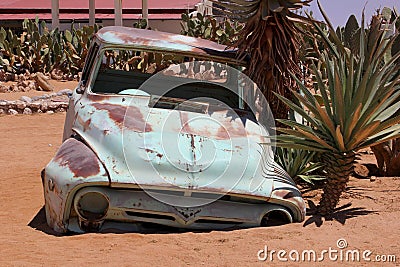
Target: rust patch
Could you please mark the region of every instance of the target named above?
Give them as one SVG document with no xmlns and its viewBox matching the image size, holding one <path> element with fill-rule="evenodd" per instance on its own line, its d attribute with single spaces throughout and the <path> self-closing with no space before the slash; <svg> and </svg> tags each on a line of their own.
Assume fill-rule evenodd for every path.
<svg viewBox="0 0 400 267">
<path fill-rule="evenodd" d="M 55 156 L 54 160 L 64 167 L 68 167 L 74 175 L 73 178 L 85 178 L 97 175 L 100 171 L 99 163 L 97 158 L 91 150 L 87 146 L 80 142 L 75 139 L 67 139 L 62 145 Z"/>
<path fill-rule="evenodd" d="M 156 156 L 160 158 L 160 160 L 163 156 L 163 154 L 157 152 L 151 149 L 147 148 L 144 150 L 148 153 L 156 153 Z"/>
<path fill-rule="evenodd" d="M 113 96 L 108 95 L 104 95 L 92 94 L 88 94 L 87 96 L 87 100 L 88 99 L 92 101 L 101 101 L 108 100 Z"/>
<path fill-rule="evenodd" d="M 296 197 L 295 196 L 294 192 L 290 191 L 292 192 L 288 192 L 284 197 L 283 195 L 283 199 L 288 199 Z"/>
<path fill-rule="evenodd" d="M 88 130 L 89 129 L 90 130 L 91 129 L 90 125 L 91 123 L 91 119 L 89 119 L 83 124 L 83 128 L 84 132 Z"/>
<path fill-rule="evenodd" d="M 155 151 L 151 149 L 147 148 L 144 150 L 148 153 L 155 153 Z"/>
<path fill-rule="evenodd" d="M 223 135 L 227 133 L 230 138 L 235 137 L 247 137 L 247 133 L 245 129 L 243 124 L 240 122 L 238 126 L 239 127 L 235 127 L 234 128 L 233 123 L 224 123 L 223 125 L 224 127 L 223 132 L 221 129 L 223 127 L 222 126 L 218 132 L 222 134 Z"/>
<path fill-rule="evenodd" d="M 192 134 L 190 134 L 191 142 L 191 146 L 193 157 L 194 162 L 196 162 L 196 157 L 195 148 L 195 144 L 194 135 Z"/>
<path fill-rule="evenodd" d="M 221 127 L 218 129 L 217 136 L 220 140 L 221 139 L 230 139 L 230 135 L 229 134 L 224 127 Z"/>
<path fill-rule="evenodd" d="M 195 142 L 193 134 L 190 134 L 191 142 L 191 147 L 194 152 L 195 146 Z"/>
<path fill-rule="evenodd" d="M 207 55 L 209 50 L 224 52 L 227 47 L 205 39 L 184 36 L 183 37 L 176 34 L 154 31 L 114 26 L 101 29 L 97 34 L 100 39 L 111 42 L 116 43 L 133 44 L 145 46 L 157 46 L 172 49 L 179 51 L 176 44 L 182 45 L 190 47 L 190 50 L 197 53 Z M 105 36 L 110 32 L 114 36 L 112 37 Z"/>
<path fill-rule="evenodd" d="M 123 127 L 130 129 L 137 132 L 148 132 L 152 131 L 151 125 L 144 120 L 144 117 L 139 108 L 134 106 L 130 106 L 128 107 L 120 105 L 112 104 L 95 103 L 91 105 L 93 105 L 96 109 L 100 110 L 104 110 L 108 112 L 110 118 L 118 125 L 122 128 Z"/>
<path fill-rule="evenodd" d="M 91 119 L 85 120 L 87 121 L 83 120 L 79 115 L 76 118 L 76 119 L 81 126 L 82 124 L 83 130 L 83 132 L 87 132 L 86 131 L 91 129 L 90 125 L 91 123 Z"/>
<path fill-rule="evenodd" d="M 228 140 L 234 137 L 247 137 L 247 133 L 244 126 L 242 122 L 228 121 L 224 121 L 222 126 L 219 127 L 217 131 L 211 131 L 205 124 L 201 127 L 196 127 L 196 125 L 190 125 L 190 121 L 187 113 L 183 112 L 180 112 L 180 116 L 182 127 L 181 132 L 192 135 L 201 136 L 212 138 L 219 140 Z M 237 124 L 235 128 L 235 124 Z"/>
</svg>

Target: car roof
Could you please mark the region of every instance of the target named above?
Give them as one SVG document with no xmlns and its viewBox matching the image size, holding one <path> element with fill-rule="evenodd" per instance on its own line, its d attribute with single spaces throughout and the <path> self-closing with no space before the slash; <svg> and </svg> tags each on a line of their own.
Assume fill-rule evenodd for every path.
<svg viewBox="0 0 400 267">
<path fill-rule="evenodd" d="M 217 59 L 221 61 L 234 63 L 240 65 L 244 65 L 244 61 L 237 60 L 237 54 L 235 50 L 208 40 L 171 33 L 126 27 L 118 26 L 102 27 L 97 33 L 97 38 L 107 46 L 120 46 L 144 50 L 161 51 L 179 53 L 212 59 Z"/>
</svg>

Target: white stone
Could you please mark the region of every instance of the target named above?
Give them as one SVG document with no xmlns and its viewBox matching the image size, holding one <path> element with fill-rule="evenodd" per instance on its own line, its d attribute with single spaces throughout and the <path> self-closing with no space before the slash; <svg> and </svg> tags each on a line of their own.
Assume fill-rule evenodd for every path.
<svg viewBox="0 0 400 267">
<path fill-rule="evenodd" d="M 62 90 L 61 90 L 56 94 L 60 96 L 63 95 L 68 95 L 73 93 L 72 90 L 68 89 L 64 89 Z"/>
<path fill-rule="evenodd" d="M 15 115 L 19 113 L 17 111 L 13 109 L 9 109 L 8 112 L 9 115 Z"/>
<path fill-rule="evenodd" d="M 24 108 L 25 110 L 26 104 L 26 103 L 21 101 L 16 101 L 16 105 L 17 109 L 23 110 Z"/>
<path fill-rule="evenodd" d="M 32 99 L 30 97 L 26 96 L 21 96 L 20 100 L 25 102 L 30 103 L 32 102 Z"/>
<path fill-rule="evenodd" d="M 31 109 L 38 110 L 41 108 L 41 103 L 39 102 L 33 102 L 29 104 L 29 106 Z"/>
<path fill-rule="evenodd" d="M 30 108 L 26 108 L 23 110 L 23 114 L 27 115 L 31 115 L 32 114 L 32 110 Z"/>
</svg>

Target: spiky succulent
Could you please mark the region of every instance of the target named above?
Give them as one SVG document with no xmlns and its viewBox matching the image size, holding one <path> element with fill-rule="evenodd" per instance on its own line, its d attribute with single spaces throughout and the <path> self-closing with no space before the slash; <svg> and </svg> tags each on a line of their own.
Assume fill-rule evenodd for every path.
<svg viewBox="0 0 400 267">
<path fill-rule="evenodd" d="M 293 178 L 296 183 L 303 181 L 312 184 L 316 181 L 325 179 L 325 176 L 316 172 L 323 168 L 323 164 L 314 160 L 316 153 L 314 152 L 310 152 L 306 150 L 300 149 L 287 148 L 277 147 L 275 154 L 275 159 L 280 166 Z"/>
<path fill-rule="evenodd" d="M 283 120 L 280 121 L 291 128 L 279 128 L 283 134 L 275 137 L 278 146 L 293 148 L 299 148 L 321 152 L 321 161 L 325 164 L 327 173 L 327 180 L 319 207 L 319 212 L 325 215 L 331 213 L 337 204 L 341 194 L 345 189 L 356 159 L 355 154 L 359 149 L 400 137 L 400 116 L 395 114 L 400 108 L 398 100 L 400 95 L 400 66 L 394 62 L 400 57 L 400 53 L 395 54 L 389 61 L 385 61 L 385 55 L 391 48 L 397 37 L 395 34 L 387 35 L 385 29 L 386 25 L 381 22 L 380 26 L 383 30 L 378 37 L 372 43 L 368 41 L 366 32 L 364 28 L 364 17 L 361 26 L 358 54 L 346 48 L 335 32 L 325 13 L 320 7 L 329 28 L 329 36 L 315 23 L 314 25 L 321 35 L 324 41 L 326 49 L 321 54 L 322 69 L 317 69 L 315 65 L 311 68 L 315 78 L 317 90 L 323 100 L 321 104 L 315 96 L 300 80 L 293 76 L 301 90 L 293 94 L 301 104 L 297 104 L 282 96 L 277 96 L 307 121 L 309 125 L 304 125 L 293 121 Z M 326 75 L 327 80 L 323 79 Z"/>
</svg>

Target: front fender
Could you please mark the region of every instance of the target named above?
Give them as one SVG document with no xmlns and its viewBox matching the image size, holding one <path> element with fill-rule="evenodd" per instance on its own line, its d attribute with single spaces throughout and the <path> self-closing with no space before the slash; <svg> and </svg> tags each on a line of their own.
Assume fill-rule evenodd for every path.
<svg viewBox="0 0 400 267">
<path fill-rule="evenodd" d="M 45 203 L 46 217 L 48 225 L 57 232 L 63 233 L 67 231 L 68 222 L 72 200 L 74 195 L 77 190 L 88 185 L 107 186 L 110 184 L 109 177 L 104 167 L 94 152 L 87 146 L 83 143 L 73 138 L 69 138 L 64 141 L 54 158 L 47 165 L 42 174 L 42 178 Z"/>
</svg>

